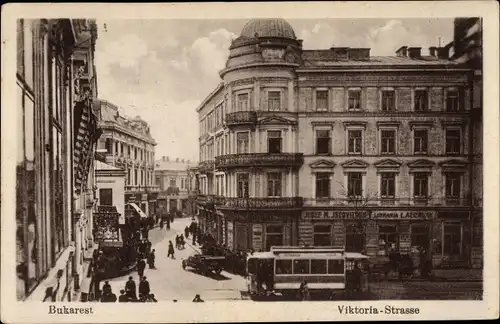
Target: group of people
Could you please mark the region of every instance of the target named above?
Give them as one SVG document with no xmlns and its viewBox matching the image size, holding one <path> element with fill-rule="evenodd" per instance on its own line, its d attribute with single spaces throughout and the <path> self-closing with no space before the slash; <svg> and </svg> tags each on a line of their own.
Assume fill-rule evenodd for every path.
<svg viewBox="0 0 500 324">
<path fill-rule="evenodd" d="M 141 276 L 138 290 L 139 294 L 137 297 L 137 287 L 135 282 L 131 276 L 130 276 L 125 284 L 125 288 L 120 290 L 120 295 L 117 299 L 117 295 L 112 292 L 112 288 L 109 282 L 110 281 L 106 281 L 103 287 L 100 302 L 116 302 L 118 299 L 118 302 L 157 302 L 154 294 L 151 294 L 150 285 L 145 276 Z"/>
</svg>

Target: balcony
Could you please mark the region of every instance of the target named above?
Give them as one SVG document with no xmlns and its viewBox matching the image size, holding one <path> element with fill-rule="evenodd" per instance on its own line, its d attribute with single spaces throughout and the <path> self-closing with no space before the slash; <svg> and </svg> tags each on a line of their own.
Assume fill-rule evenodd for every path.
<svg viewBox="0 0 500 324">
<path fill-rule="evenodd" d="M 377 197 L 367 198 L 359 197 L 361 198 L 304 198 L 304 206 L 338 206 L 336 207 L 347 206 L 355 208 L 367 208 L 375 206 L 392 207 L 412 206 L 443 207 L 471 207 L 471 200 L 467 198 L 410 198 L 406 197 L 402 198 L 375 198 Z"/>
<path fill-rule="evenodd" d="M 284 209 L 282 208 L 291 209 L 295 209 L 303 207 L 303 201 L 302 197 L 297 197 L 261 198 L 243 198 L 225 197 L 223 203 L 219 208 L 222 209 Z"/>
<path fill-rule="evenodd" d="M 209 203 L 214 205 L 217 206 L 223 205 L 225 201 L 225 197 L 217 195 L 206 195 L 198 194 L 196 198 L 197 202 L 201 204 L 205 204 Z"/>
<path fill-rule="evenodd" d="M 160 190 L 161 189 L 157 186 L 125 186 L 125 191 L 128 192 L 159 192 Z"/>
<path fill-rule="evenodd" d="M 280 153 L 276 154 L 264 153 L 246 153 L 244 154 L 235 154 L 216 157 L 215 166 L 218 169 L 225 169 L 239 167 L 290 167 L 297 168 L 301 167 L 304 162 L 303 153 Z"/>
<path fill-rule="evenodd" d="M 198 168 L 198 169 L 200 173 L 206 173 L 214 170 L 215 164 L 214 160 L 207 160 L 199 163 Z"/>
<path fill-rule="evenodd" d="M 257 122 L 257 115 L 255 111 L 241 111 L 239 112 L 235 112 L 226 114 L 226 118 L 225 120 L 228 127 L 243 125 L 255 126 Z"/>
</svg>

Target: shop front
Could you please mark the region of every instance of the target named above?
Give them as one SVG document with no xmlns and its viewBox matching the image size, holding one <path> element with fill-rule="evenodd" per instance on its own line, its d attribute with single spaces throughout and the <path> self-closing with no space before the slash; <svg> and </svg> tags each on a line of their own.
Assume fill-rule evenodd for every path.
<svg viewBox="0 0 500 324">
<path fill-rule="evenodd" d="M 472 257 L 471 248 L 471 224 L 468 211 L 422 210 L 397 210 L 367 209 L 362 211 L 352 211 L 346 210 L 340 211 L 326 210 L 303 211 L 299 226 L 299 242 L 308 246 L 335 246 L 351 252 L 361 252 L 373 257 L 386 257 L 393 252 L 410 255 L 417 264 L 422 250 L 435 267 L 469 267 L 469 261 Z M 474 237 L 482 237 L 477 232 Z M 475 231 L 479 232 L 477 224 Z"/>
<path fill-rule="evenodd" d="M 137 205 L 144 213 L 149 214 L 149 209 L 148 194 L 140 193 L 125 193 L 125 203 L 133 203 Z"/>
<path fill-rule="evenodd" d="M 158 193 L 148 193 L 147 196 L 148 200 L 148 204 L 149 216 L 154 217 L 155 221 L 155 223 L 158 223 L 159 219 L 157 214 L 158 204 Z"/>
<path fill-rule="evenodd" d="M 299 211 L 232 211 L 228 210 L 223 212 L 227 222 L 226 229 L 227 236 L 226 240 L 228 248 L 232 250 L 247 250 L 251 249 L 255 251 L 269 251 L 272 246 L 282 246 L 297 245 L 297 231 Z"/>
</svg>

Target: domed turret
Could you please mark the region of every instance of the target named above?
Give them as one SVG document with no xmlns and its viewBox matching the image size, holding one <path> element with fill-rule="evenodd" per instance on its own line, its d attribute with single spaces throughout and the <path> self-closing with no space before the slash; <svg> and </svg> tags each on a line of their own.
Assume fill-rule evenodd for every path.
<svg viewBox="0 0 500 324">
<path fill-rule="evenodd" d="M 248 22 L 243 28 L 241 32 L 241 36 L 249 38 L 262 37 L 281 37 L 285 38 L 296 39 L 295 33 L 292 27 L 286 20 L 278 18 L 273 18 L 271 19 L 253 19 Z"/>
</svg>

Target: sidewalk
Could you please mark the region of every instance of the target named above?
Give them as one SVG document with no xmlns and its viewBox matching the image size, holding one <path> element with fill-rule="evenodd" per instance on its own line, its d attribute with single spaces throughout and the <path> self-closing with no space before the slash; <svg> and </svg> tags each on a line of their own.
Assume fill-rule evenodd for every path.
<svg viewBox="0 0 500 324">
<path fill-rule="evenodd" d="M 427 279 L 423 278 L 418 275 L 410 278 L 405 277 L 404 279 L 400 279 L 397 273 L 392 272 L 387 279 L 375 280 L 376 281 L 392 281 L 390 282 L 399 281 L 423 281 L 446 282 L 483 282 L 483 269 L 432 269 L 432 279 Z"/>
</svg>

